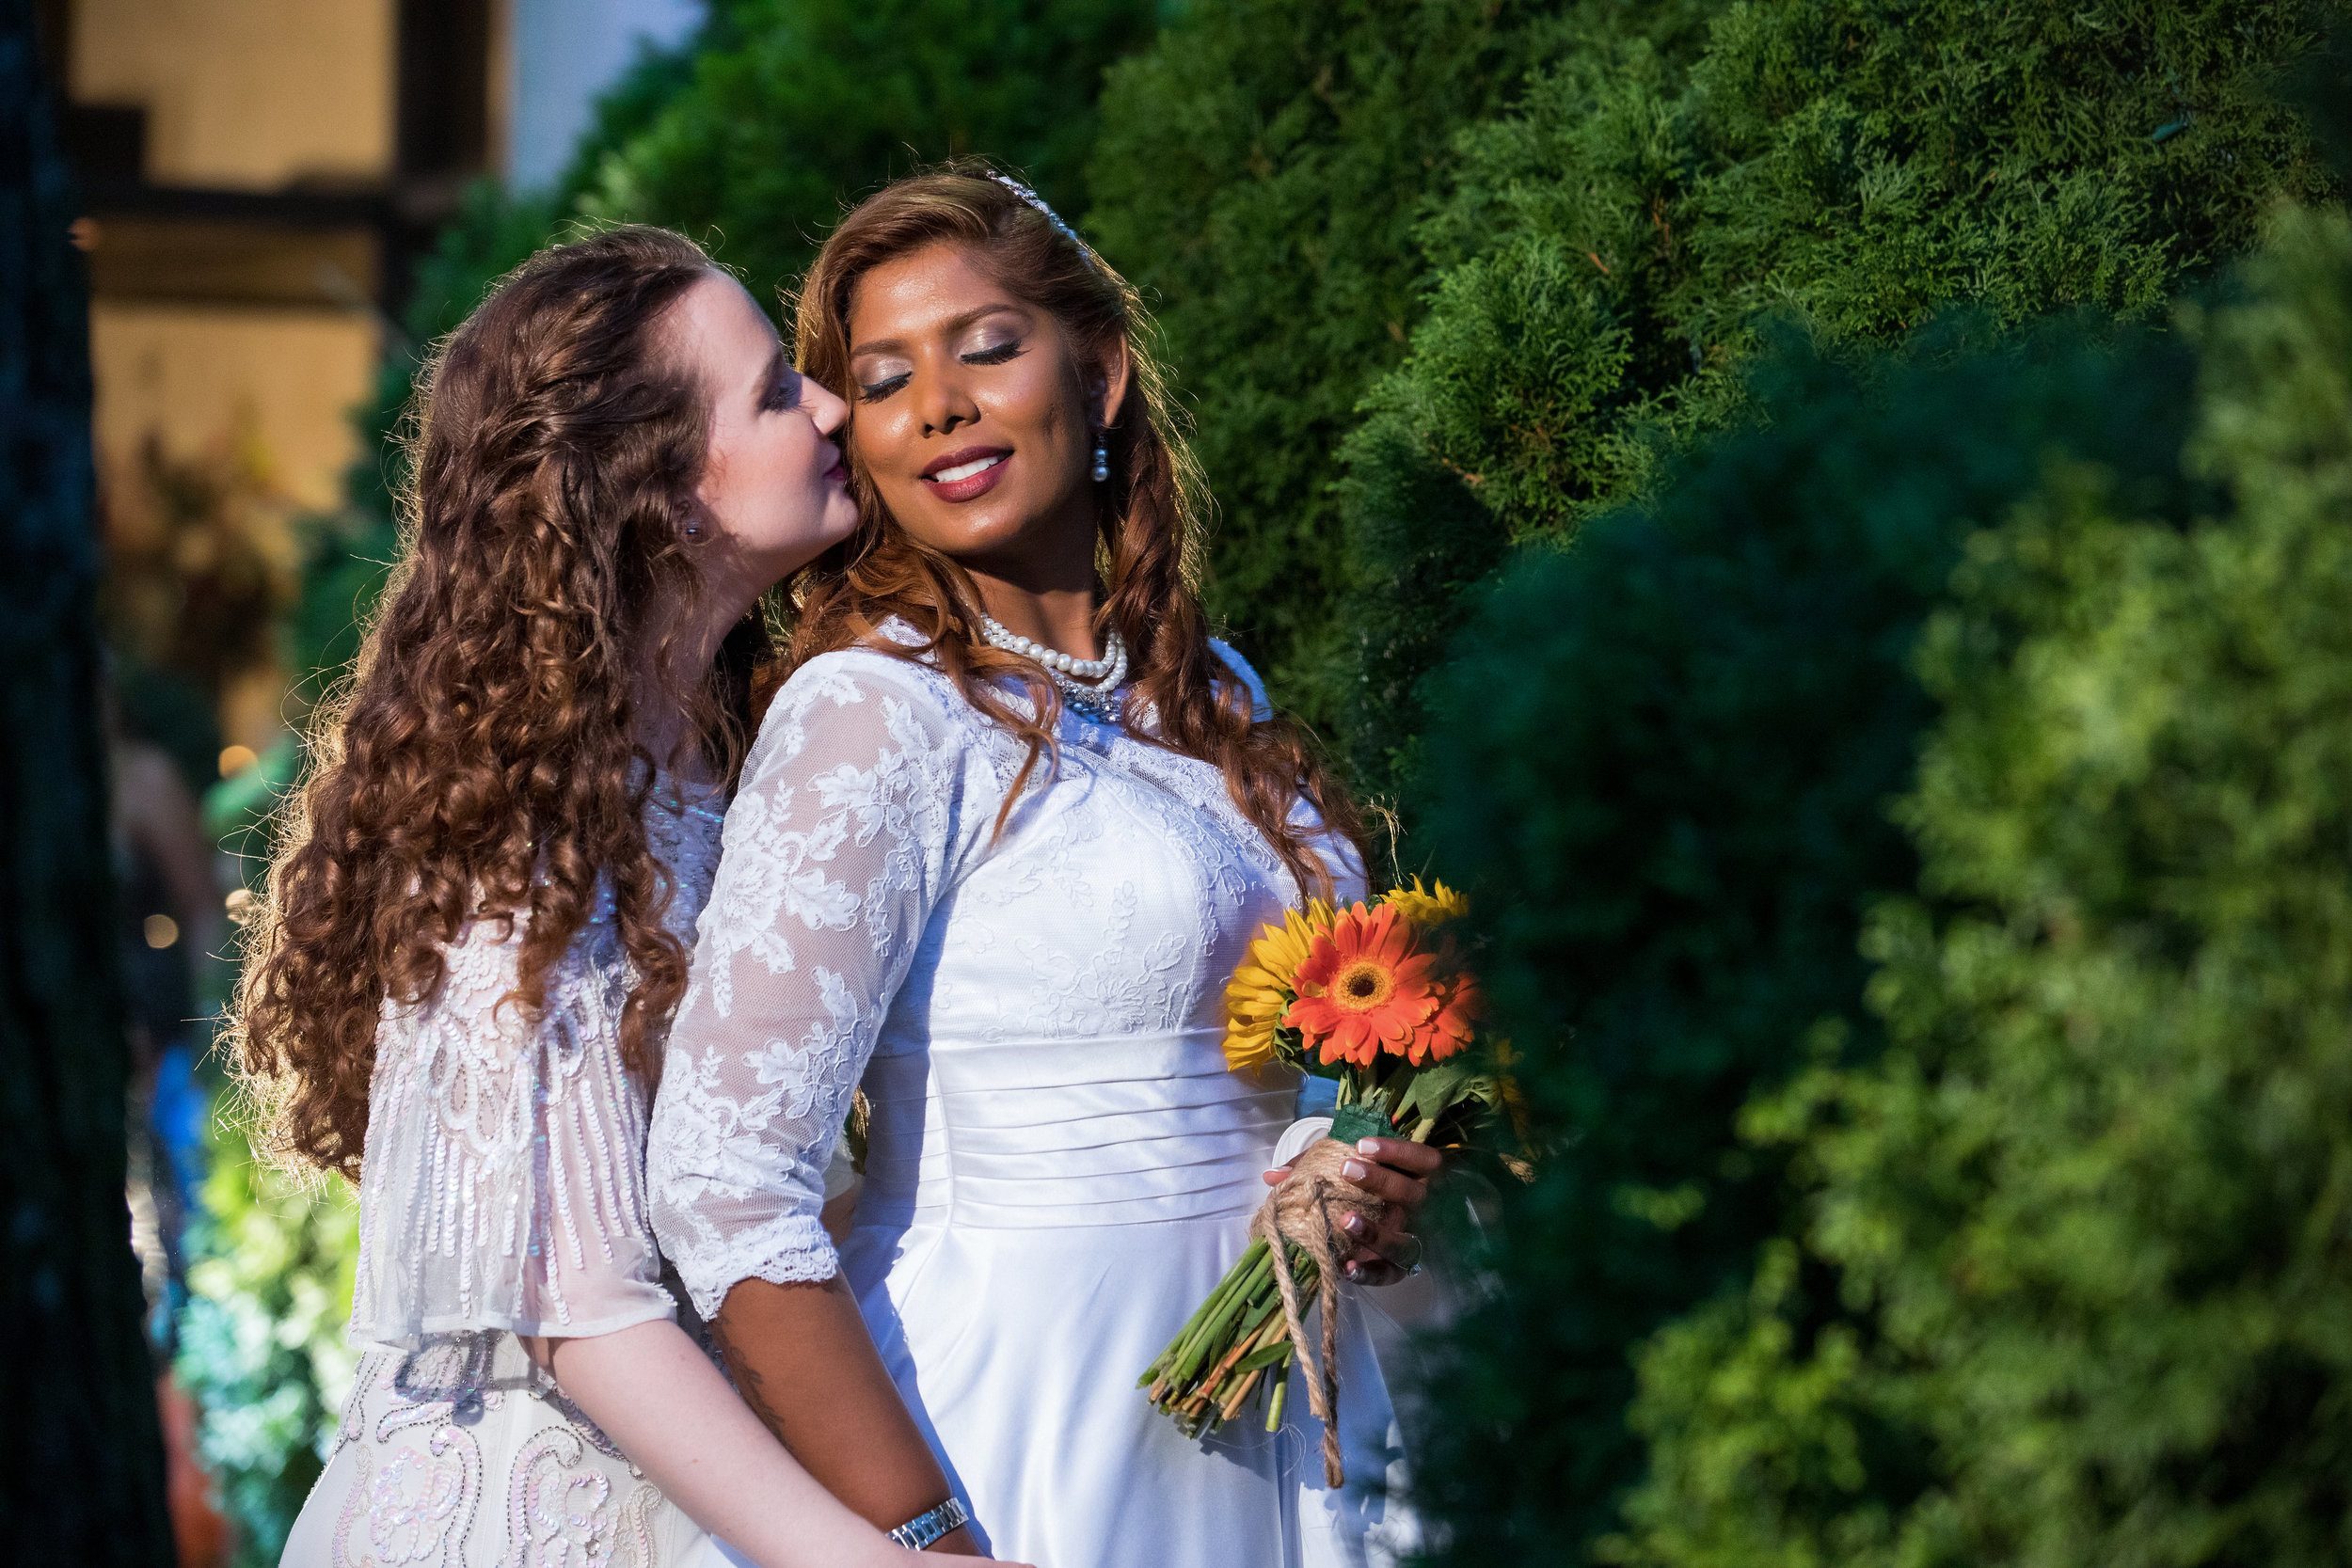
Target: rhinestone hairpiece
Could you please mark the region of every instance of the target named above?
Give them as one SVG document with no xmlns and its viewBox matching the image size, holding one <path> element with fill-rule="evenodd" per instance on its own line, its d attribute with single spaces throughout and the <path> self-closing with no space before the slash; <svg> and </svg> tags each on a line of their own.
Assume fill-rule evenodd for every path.
<svg viewBox="0 0 2352 1568">
<path fill-rule="evenodd" d="M 1099 268 L 1100 262 L 1093 251 L 1044 199 L 1027 185 L 1001 173 L 992 173 L 990 178 L 1007 188 L 1045 217 L 1054 230 L 1077 247 L 1089 265 Z"/>
</svg>

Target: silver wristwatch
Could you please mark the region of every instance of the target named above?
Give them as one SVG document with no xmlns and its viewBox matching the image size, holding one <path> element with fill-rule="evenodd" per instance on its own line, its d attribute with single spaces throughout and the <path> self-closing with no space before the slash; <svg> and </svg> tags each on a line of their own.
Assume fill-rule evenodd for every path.
<svg viewBox="0 0 2352 1568">
<path fill-rule="evenodd" d="M 946 1501 L 889 1531 L 889 1539 L 898 1545 L 917 1552 L 925 1550 L 950 1532 L 970 1522 L 970 1515 L 961 1498 L 951 1497 Z"/>
</svg>

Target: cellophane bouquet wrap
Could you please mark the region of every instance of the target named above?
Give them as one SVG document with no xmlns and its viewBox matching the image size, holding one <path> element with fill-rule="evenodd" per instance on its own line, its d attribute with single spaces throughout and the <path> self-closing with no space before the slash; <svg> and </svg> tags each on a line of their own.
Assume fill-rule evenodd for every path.
<svg viewBox="0 0 2352 1568">
<path fill-rule="evenodd" d="M 1312 1411 L 1323 1422 L 1327 1480 L 1342 1485 L 1336 1423 L 1337 1274 L 1355 1244 L 1342 1227 L 1348 1214 L 1362 1214 L 1376 1227 L 1388 1205 L 1344 1179 L 1342 1168 L 1362 1136 L 1400 1136 L 1442 1147 L 1467 1146 L 1502 1117 L 1507 1085 L 1469 1052 L 1483 1010 L 1479 987 L 1451 929 L 1467 911 L 1467 901 L 1439 881 L 1425 891 L 1419 879 L 1381 898 L 1340 908 L 1320 900 L 1286 912 L 1282 927 L 1264 926 L 1227 987 L 1225 1054 L 1232 1070 L 1251 1074 L 1279 1063 L 1337 1081 L 1337 1107 L 1330 1133 L 1304 1151 L 1252 1220 L 1250 1243 L 1225 1277 L 1137 1382 L 1190 1437 L 1214 1430 L 1263 1391 L 1267 1431 L 1280 1426 L 1292 1359 L 1302 1359 Z M 1321 1308 L 1320 1348 L 1305 1344 L 1301 1313 L 1311 1301 Z"/>
</svg>

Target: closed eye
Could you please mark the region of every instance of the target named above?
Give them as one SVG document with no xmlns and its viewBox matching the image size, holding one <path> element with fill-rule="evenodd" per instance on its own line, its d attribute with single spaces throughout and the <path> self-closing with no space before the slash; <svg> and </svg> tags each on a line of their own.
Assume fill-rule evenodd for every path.
<svg viewBox="0 0 2352 1568">
<path fill-rule="evenodd" d="M 802 401 L 802 377 L 787 366 L 771 383 L 768 390 L 763 396 L 760 404 L 762 411 L 771 413 L 789 412 L 799 407 Z"/>
<path fill-rule="evenodd" d="M 1022 342 L 1016 339 L 998 345 L 963 355 L 961 358 L 965 364 L 987 366 L 1003 364 L 1024 353 Z"/>
<path fill-rule="evenodd" d="M 861 402 L 869 404 L 882 401 L 902 388 L 911 378 L 909 373 L 903 372 L 873 384 L 860 384 Z"/>
</svg>

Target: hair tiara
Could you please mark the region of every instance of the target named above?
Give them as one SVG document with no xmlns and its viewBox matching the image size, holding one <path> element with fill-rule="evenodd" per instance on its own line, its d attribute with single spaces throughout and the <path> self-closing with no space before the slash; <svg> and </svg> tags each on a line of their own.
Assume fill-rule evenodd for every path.
<svg viewBox="0 0 2352 1568">
<path fill-rule="evenodd" d="M 989 177 L 1005 187 L 1044 217 L 1056 231 L 1073 244 L 1090 266 L 1101 271 L 1102 264 L 1092 248 L 1084 242 L 1071 226 L 1055 212 L 1047 202 L 1029 186 L 1004 174 L 992 171 Z"/>
</svg>

